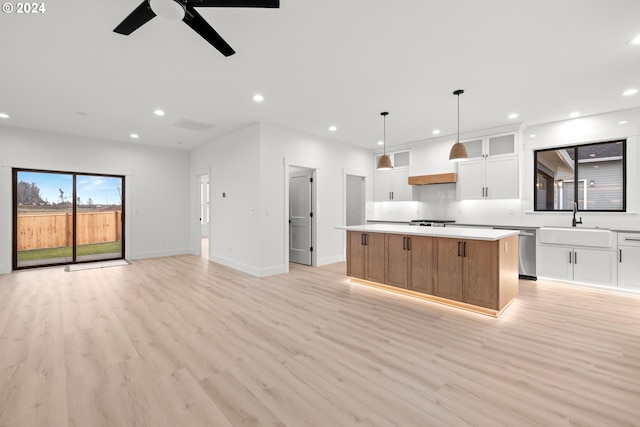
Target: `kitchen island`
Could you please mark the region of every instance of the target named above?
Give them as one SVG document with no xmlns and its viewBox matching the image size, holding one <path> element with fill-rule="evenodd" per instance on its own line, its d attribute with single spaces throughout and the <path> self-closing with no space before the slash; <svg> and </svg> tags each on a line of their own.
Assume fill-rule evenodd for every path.
<svg viewBox="0 0 640 427">
<path fill-rule="evenodd" d="M 389 224 L 372 224 L 337 228 L 347 230 L 347 274 L 356 282 L 496 317 L 512 302 L 518 291 L 518 230 L 471 228 L 427 227 Z"/>
</svg>

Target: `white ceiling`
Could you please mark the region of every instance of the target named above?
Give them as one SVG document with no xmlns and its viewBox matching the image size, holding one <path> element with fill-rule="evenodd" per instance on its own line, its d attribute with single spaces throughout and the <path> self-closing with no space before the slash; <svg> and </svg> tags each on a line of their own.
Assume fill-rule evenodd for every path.
<svg viewBox="0 0 640 427">
<path fill-rule="evenodd" d="M 574 110 L 584 115 L 640 107 L 640 95 L 625 97 L 620 94 L 627 88 L 640 88 L 640 46 L 626 43 L 640 32 L 640 0 L 282 0 L 280 9 L 198 9 L 203 16 L 238 53 L 227 59 L 183 23 L 155 18 L 128 37 L 114 33 L 113 29 L 139 4 L 141 0 L 43 0 L 45 13 L 29 15 L 12 13 L 0 15 L 0 111 L 12 117 L 0 120 L 0 126 L 13 126 L 189 150 L 256 121 L 274 123 L 320 136 L 375 149 L 382 136 L 381 111 L 387 111 L 387 145 L 391 146 L 433 137 L 432 130 L 438 127 L 444 135 L 456 133 L 456 89 L 466 90 L 461 97 L 461 133 L 512 123 L 506 116 L 515 111 L 527 125 L 565 119 Z M 174 127 L 181 118 L 214 124 L 215 128 L 202 132 Z M 263 93 L 265 101 L 259 104 L 252 101 L 253 93 Z M 167 111 L 161 119 L 152 113 L 157 107 Z M 128 137 L 133 132 L 140 134 L 138 141 Z M 339 128 L 329 133 L 330 124 Z"/>
</svg>

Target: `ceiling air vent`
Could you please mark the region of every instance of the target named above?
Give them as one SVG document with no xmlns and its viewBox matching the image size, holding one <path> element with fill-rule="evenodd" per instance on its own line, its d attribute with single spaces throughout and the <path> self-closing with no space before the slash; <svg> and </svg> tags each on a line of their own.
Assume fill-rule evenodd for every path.
<svg viewBox="0 0 640 427">
<path fill-rule="evenodd" d="M 214 127 L 215 125 L 208 123 L 187 119 L 180 119 L 173 125 L 176 127 L 198 131 L 202 132 L 210 129 Z"/>
</svg>

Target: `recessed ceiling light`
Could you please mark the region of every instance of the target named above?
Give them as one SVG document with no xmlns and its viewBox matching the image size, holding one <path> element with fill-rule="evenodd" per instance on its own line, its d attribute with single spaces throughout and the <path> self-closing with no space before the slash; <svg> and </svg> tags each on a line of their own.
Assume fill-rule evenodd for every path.
<svg viewBox="0 0 640 427">
<path fill-rule="evenodd" d="M 131 133 L 133 134 L 130 134 L 130 137 L 134 139 L 140 138 L 139 137 L 139 135 L 135 133 Z"/>
<path fill-rule="evenodd" d="M 629 96 L 634 95 L 638 93 L 638 90 L 636 89 L 627 89 L 621 94 L 624 96 Z"/>
<path fill-rule="evenodd" d="M 158 116 L 164 116 L 165 114 L 165 112 L 163 110 L 157 109 L 155 111 L 154 109 L 154 114 Z"/>
<path fill-rule="evenodd" d="M 10 117 L 8 114 L 4 113 L 0 113 L 0 118 L 7 119 Z"/>
<path fill-rule="evenodd" d="M 530 138 L 535 138 L 536 136 L 536 134 L 530 134 Z"/>
<path fill-rule="evenodd" d="M 329 131 L 333 132 L 337 131 L 337 127 L 335 126 L 330 126 L 329 129 Z"/>
<path fill-rule="evenodd" d="M 441 131 L 438 129 L 434 129 L 432 132 L 432 134 L 437 135 L 438 133 L 439 135 Z"/>
<path fill-rule="evenodd" d="M 623 124 L 627 124 L 629 122 L 625 120 L 622 121 L 619 121 L 618 124 L 623 125 Z"/>
<path fill-rule="evenodd" d="M 578 112 L 572 112 L 569 117 L 572 118 L 576 118 L 580 116 L 580 113 Z"/>
<path fill-rule="evenodd" d="M 264 98 L 263 96 L 259 94 L 255 94 L 252 98 L 254 102 L 261 102 L 265 99 Z"/>
<path fill-rule="evenodd" d="M 595 158 L 596 156 L 596 154 L 594 153 L 590 153 L 588 156 L 592 158 Z"/>
<path fill-rule="evenodd" d="M 508 115 L 508 119 L 514 119 L 518 117 L 519 115 L 515 113 L 512 113 Z"/>
<path fill-rule="evenodd" d="M 88 114 L 88 113 L 81 111 L 79 111 L 75 113 L 79 116 L 87 116 Z"/>
<path fill-rule="evenodd" d="M 383 145 L 384 143 L 384 141 L 378 141 L 377 145 Z"/>
<path fill-rule="evenodd" d="M 640 45 L 640 35 L 637 36 L 631 39 L 628 43 L 634 45 Z"/>
</svg>

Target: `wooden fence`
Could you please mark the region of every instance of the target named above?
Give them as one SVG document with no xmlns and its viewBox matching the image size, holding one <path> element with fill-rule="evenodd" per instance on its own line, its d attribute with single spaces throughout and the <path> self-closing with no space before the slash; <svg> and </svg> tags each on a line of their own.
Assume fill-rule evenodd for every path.
<svg viewBox="0 0 640 427">
<path fill-rule="evenodd" d="M 73 242 L 73 230 L 72 213 L 18 214 L 17 221 L 18 251 L 71 246 Z M 122 211 L 106 211 L 104 212 L 87 212 L 77 213 L 76 220 L 76 241 L 77 245 L 96 243 L 122 241 Z"/>
</svg>

